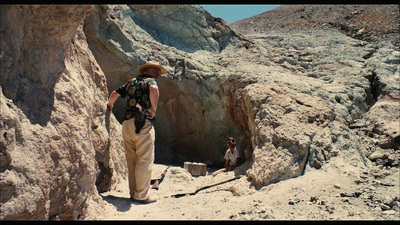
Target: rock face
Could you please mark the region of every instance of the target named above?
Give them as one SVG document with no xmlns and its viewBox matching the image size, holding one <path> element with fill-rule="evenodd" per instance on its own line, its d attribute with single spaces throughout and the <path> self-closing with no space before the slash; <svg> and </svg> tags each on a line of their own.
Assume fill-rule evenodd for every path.
<svg viewBox="0 0 400 225">
<path fill-rule="evenodd" d="M 229 30 L 224 21 L 211 21 L 209 13 L 197 6 L 186 6 L 172 5 L 167 7 L 163 6 L 111 5 L 113 6 L 96 6 L 85 20 L 84 28 L 89 44 L 97 61 L 107 77 L 107 83 L 109 92 L 114 90 L 137 74 L 137 69 L 148 60 L 155 60 L 170 68 L 168 74 L 159 79 L 160 97 L 155 127 L 156 131 L 156 161 L 162 163 L 184 163 L 185 161 L 206 162 L 213 164 L 221 164 L 226 148 L 225 139 L 229 136 L 239 136 L 240 130 L 235 123 L 226 117 L 224 106 L 218 85 L 223 78 L 217 72 L 220 66 L 213 61 L 218 57 L 218 52 L 228 41 L 239 42 L 242 38 Z M 175 21 L 175 15 L 181 15 L 187 19 L 184 30 L 200 30 L 199 21 L 204 21 L 202 33 L 194 32 L 195 37 L 185 38 L 186 42 L 173 38 L 167 39 L 165 32 L 177 29 L 177 24 L 182 24 L 179 20 Z M 124 99 L 120 99 L 115 103 L 114 112 L 120 122 L 124 114 Z M 161 35 L 166 45 L 158 42 Z M 167 27 L 164 21 L 174 21 Z M 146 24 L 141 27 L 136 24 Z M 221 33 L 219 38 L 215 33 Z M 250 148 L 248 140 L 246 147 Z M 185 49 L 187 52 L 176 49 Z M 197 40 L 196 44 L 192 43 Z"/>
<path fill-rule="evenodd" d="M 371 43 L 366 40 L 356 39 L 328 26 L 316 26 L 311 29 L 300 22 L 289 25 L 300 29 L 283 29 L 279 26 L 247 33 L 239 27 L 232 29 L 222 20 L 213 18 L 198 5 L 168 5 L 24 6 L 1 5 L 1 88 L 0 155 L 1 219 L 77 219 L 84 215 L 88 202 L 99 200 L 98 192 L 106 191 L 127 176 L 120 124 L 123 114 L 124 98 L 117 101 L 112 115 L 105 107 L 109 93 L 137 74 L 137 69 L 148 60 L 156 60 L 169 69 L 167 74 L 159 79 L 160 97 L 155 125 L 156 133 L 156 162 L 182 164 L 186 161 L 204 163 L 215 166 L 223 166 L 227 136 L 233 136 L 243 152 L 245 163 L 236 171 L 245 174 L 257 188 L 306 173 L 311 168 L 322 168 L 334 156 L 355 167 L 368 167 L 373 164 L 399 167 L 400 141 L 398 114 L 400 105 L 398 60 L 400 53 L 390 41 Z M 277 8 L 273 18 L 283 17 L 298 6 Z M 354 11 L 358 6 L 349 6 L 336 12 L 345 15 L 342 11 Z M 316 6 L 314 15 L 323 15 Z"/>
<path fill-rule="evenodd" d="M 40 220 L 55 219 L 77 219 L 84 215 L 88 200 L 97 196 L 97 191 L 108 189 L 112 182 L 112 173 L 126 171 L 121 158 L 121 140 L 119 136 L 113 137 L 114 133 L 121 129 L 114 117 L 106 116 L 105 103 L 108 94 L 104 75 L 88 48 L 82 25 L 82 21 L 94 6 L 21 6 L 1 5 L 1 35 L 2 46 L 1 63 L 1 113 L 0 128 L 1 134 L 0 147 L 1 179 L 0 183 L 1 199 L 1 219 L 36 219 Z"/>
<path fill-rule="evenodd" d="M 212 52 L 220 52 L 227 45 L 234 34 L 226 25 L 223 21 L 213 17 L 199 6 L 195 5 L 132 5 L 128 8 L 132 11 L 128 14 L 136 24 L 149 34 L 158 42 L 178 49 L 187 52 L 192 53 L 198 50 L 204 50 Z"/>
<path fill-rule="evenodd" d="M 310 118 L 332 121 L 327 127 L 309 136 L 311 140 L 309 161 L 311 166 L 320 167 L 322 162 L 328 159 L 339 150 L 348 157 L 352 158 L 358 155 L 356 151 L 350 154 L 345 149 L 351 152 L 357 149 L 361 153 L 361 158 L 353 161 L 363 161 L 368 164 L 363 154 L 369 155 L 376 148 L 386 148 L 399 149 L 399 123 L 395 121 L 396 115 L 393 108 L 399 109 L 398 98 L 384 97 L 386 92 L 398 96 L 399 90 L 394 85 L 399 82 L 399 78 L 397 68 L 399 64 L 390 64 L 388 59 L 382 60 L 383 55 L 376 51 L 376 47 L 356 40 L 344 37 L 340 33 L 331 31 L 327 32 L 320 30 L 318 34 L 311 32 L 290 33 L 290 39 L 285 31 L 263 36 L 259 35 L 249 36 L 265 46 L 274 46 L 276 53 L 269 56 L 273 61 L 294 72 L 299 77 L 285 80 L 286 86 L 312 97 L 314 103 L 320 101 L 319 107 L 325 105 L 332 109 L 334 113 L 326 113 L 322 116 L 314 116 Z M 385 56 L 393 59 L 398 52 L 390 49 L 388 42 L 388 47 L 384 45 L 380 46 L 381 51 L 386 52 Z M 371 141 L 366 135 L 373 137 L 378 145 L 365 145 L 360 143 Z M 370 114 L 379 114 L 381 122 L 377 122 L 377 116 L 371 122 Z M 277 125 L 287 125 L 291 123 L 287 119 Z M 389 110 L 378 110 L 381 103 Z M 328 124 L 323 122 L 317 127 L 321 128 Z M 306 129 L 298 129 L 303 131 L 312 128 L 308 124 Z M 372 128 L 371 124 L 374 124 L 379 131 Z M 295 127 L 299 128 L 299 123 L 295 122 Z M 299 102 L 308 98 L 301 97 Z M 310 112 L 318 109 L 309 108 Z M 284 102 L 278 101 L 277 106 Z M 384 84 L 380 83 L 385 79 Z M 270 109 L 272 104 L 268 104 Z M 289 106 L 293 108 L 293 104 Z"/>
<path fill-rule="evenodd" d="M 353 5 L 346 7 L 325 5 L 321 6 L 309 5 L 294 5 L 281 7 L 245 20 L 239 21 L 231 25 L 234 30 L 240 32 L 270 50 L 268 58 L 285 68 L 291 70 L 298 78 L 285 80 L 284 86 L 312 97 L 314 102 L 321 100 L 320 108 L 325 104 L 334 111 L 321 117 L 329 122 L 318 126 L 317 131 L 308 124 L 305 129 L 299 129 L 293 133 L 286 129 L 286 134 L 295 140 L 294 136 L 300 131 L 311 130 L 310 135 L 304 135 L 310 138 L 308 161 L 311 167 L 320 168 L 324 161 L 340 153 L 353 165 L 358 165 L 361 161 L 365 165 L 369 165 L 370 161 L 366 159 L 371 153 L 385 149 L 393 149 L 391 159 L 399 159 L 399 129 L 398 112 L 400 108 L 398 60 L 399 56 L 398 45 L 398 38 L 391 38 L 392 33 L 398 36 L 398 25 L 399 20 L 398 5 L 374 6 L 365 6 Z M 272 150 L 262 151 L 258 154 L 256 146 L 253 155 L 254 164 L 248 176 L 256 179 L 258 186 L 271 182 L 275 176 L 276 172 L 261 172 L 272 169 L 267 164 L 273 160 L 278 154 Z M 374 17 L 366 15 L 384 14 L 388 21 L 383 28 L 378 28 Z M 272 147 L 274 134 L 280 130 L 273 127 L 269 133 L 263 132 L 270 139 L 266 142 L 262 139 L 261 143 L 267 144 Z M 343 33 L 353 38 L 347 38 L 342 34 L 346 24 L 356 24 L 356 29 Z M 299 77 L 309 77 L 305 85 Z M 280 125 L 288 126 L 290 120 L 286 119 Z M 386 155 L 386 163 L 398 161 L 390 160 Z M 363 42 L 356 39 L 368 40 L 374 43 Z M 271 121 L 275 122 L 279 117 L 274 116 Z M 363 29 L 366 35 L 358 35 Z M 271 152 L 269 156 L 261 156 L 267 152 Z M 300 127 L 298 122 L 294 122 L 296 128 Z M 338 32 L 328 27 L 339 28 Z M 271 166 L 274 171 L 280 166 Z M 280 105 L 283 101 L 277 101 L 276 105 Z M 278 175 L 278 180 L 282 180 L 282 175 Z M 295 165 L 296 161 L 289 163 Z M 316 110 L 310 107 L 310 111 Z M 257 165 L 257 161 L 262 162 Z"/>
</svg>

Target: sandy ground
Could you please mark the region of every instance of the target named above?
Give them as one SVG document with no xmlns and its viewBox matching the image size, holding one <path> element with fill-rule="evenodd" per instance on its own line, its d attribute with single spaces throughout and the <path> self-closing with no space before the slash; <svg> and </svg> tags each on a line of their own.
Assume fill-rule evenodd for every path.
<svg viewBox="0 0 400 225">
<path fill-rule="evenodd" d="M 304 175 L 269 185 L 257 190 L 251 184 L 244 176 L 239 179 L 203 190 L 194 195 L 188 195 L 178 198 L 170 196 L 174 194 L 192 192 L 199 188 L 235 177 L 235 173 L 231 172 L 220 174 L 214 177 L 210 174 L 218 168 L 208 168 L 207 176 L 193 177 L 182 167 L 172 165 L 168 170 L 159 190 L 152 189 L 151 195 L 157 198 L 157 202 L 145 205 L 133 202 L 129 198 L 128 183 L 124 181 L 116 185 L 113 190 L 101 194 L 101 198 L 90 202 L 87 216 L 84 220 L 400 220 L 399 200 L 400 194 L 399 183 L 400 177 L 399 168 L 386 168 L 379 165 L 369 169 L 357 168 L 342 162 L 340 158 L 336 158 L 319 170 L 313 169 L 307 171 Z M 160 175 L 167 165 L 154 164 L 153 171 L 154 176 Z"/>
</svg>

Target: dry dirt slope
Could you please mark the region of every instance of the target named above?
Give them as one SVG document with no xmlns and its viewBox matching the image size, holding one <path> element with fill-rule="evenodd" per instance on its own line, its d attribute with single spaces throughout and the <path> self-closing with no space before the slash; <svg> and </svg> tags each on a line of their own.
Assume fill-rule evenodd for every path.
<svg viewBox="0 0 400 225">
<path fill-rule="evenodd" d="M 349 36 L 362 40 L 376 43 L 384 40 L 388 40 L 394 44 L 398 49 L 400 45 L 399 38 L 400 27 L 399 26 L 400 20 L 399 5 L 390 5 L 386 4 L 374 5 L 370 4 L 366 5 L 284 5 L 273 10 L 265 12 L 255 16 L 229 24 L 231 28 L 244 34 L 249 34 L 262 33 L 266 34 L 272 29 L 312 29 L 316 27 L 329 27 L 341 30 Z"/>
<path fill-rule="evenodd" d="M 102 194 L 102 199 L 92 203 L 87 220 L 400 220 L 399 213 L 399 201 L 393 201 L 398 200 L 399 174 L 398 168 L 386 169 L 379 167 L 375 167 L 370 170 L 364 170 L 350 166 L 338 158 L 336 158 L 320 170 L 311 170 L 302 176 L 272 184 L 257 190 L 250 186 L 245 177 L 201 191 L 194 195 L 189 195 L 178 198 L 170 197 L 171 194 L 191 192 L 200 187 L 229 179 L 236 175 L 232 172 L 218 175 L 214 178 L 210 175 L 198 177 L 193 177 L 181 167 L 173 166 L 169 169 L 165 178 L 158 191 L 152 189 L 152 194 L 158 198 L 158 202 L 147 205 L 141 205 L 130 201 L 126 183 L 121 183 L 113 190 Z M 155 173 L 160 172 L 165 169 L 166 165 L 155 165 Z"/>
</svg>

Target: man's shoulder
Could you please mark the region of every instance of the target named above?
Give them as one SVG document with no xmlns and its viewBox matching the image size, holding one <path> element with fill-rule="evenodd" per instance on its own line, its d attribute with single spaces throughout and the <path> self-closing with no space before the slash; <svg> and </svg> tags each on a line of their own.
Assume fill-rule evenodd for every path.
<svg viewBox="0 0 400 225">
<path fill-rule="evenodd" d="M 234 154 L 240 157 L 241 155 L 241 149 L 239 147 L 235 147 L 235 151 Z"/>
<path fill-rule="evenodd" d="M 152 85 L 157 85 L 157 80 L 154 78 L 147 75 L 139 75 L 138 78 L 138 80 L 144 81 L 144 82 L 149 84 Z"/>
<path fill-rule="evenodd" d="M 158 85 L 157 80 L 154 78 L 147 78 L 146 81 L 148 83 L 151 85 Z"/>
</svg>

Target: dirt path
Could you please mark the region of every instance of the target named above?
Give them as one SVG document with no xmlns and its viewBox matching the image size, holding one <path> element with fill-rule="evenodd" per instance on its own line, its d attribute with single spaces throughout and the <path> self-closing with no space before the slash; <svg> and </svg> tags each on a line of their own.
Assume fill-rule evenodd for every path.
<svg viewBox="0 0 400 225">
<path fill-rule="evenodd" d="M 305 175 L 266 186 L 259 190 L 252 187 L 245 177 L 201 191 L 194 195 L 190 195 L 177 198 L 169 197 L 173 194 L 193 191 L 200 187 L 232 178 L 235 176 L 234 172 L 220 174 L 215 177 L 210 176 L 192 177 L 187 171 L 180 167 L 170 167 L 158 191 L 153 189 L 151 194 L 158 199 L 156 203 L 144 205 L 133 202 L 129 199 L 128 186 L 126 182 L 117 184 L 113 190 L 102 194 L 98 202 L 94 201 L 90 204 L 87 220 L 242 220 L 383 220 L 400 220 L 399 201 L 392 201 L 399 198 L 399 182 L 400 176 L 398 168 L 382 169 L 375 167 L 369 170 L 356 168 L 339 162 L 339 158 L 319 170 L 309 170 Z M 155 173 L 163 171 L 167 166 L 162 165 L 155 165 Z"/>
</svg>

